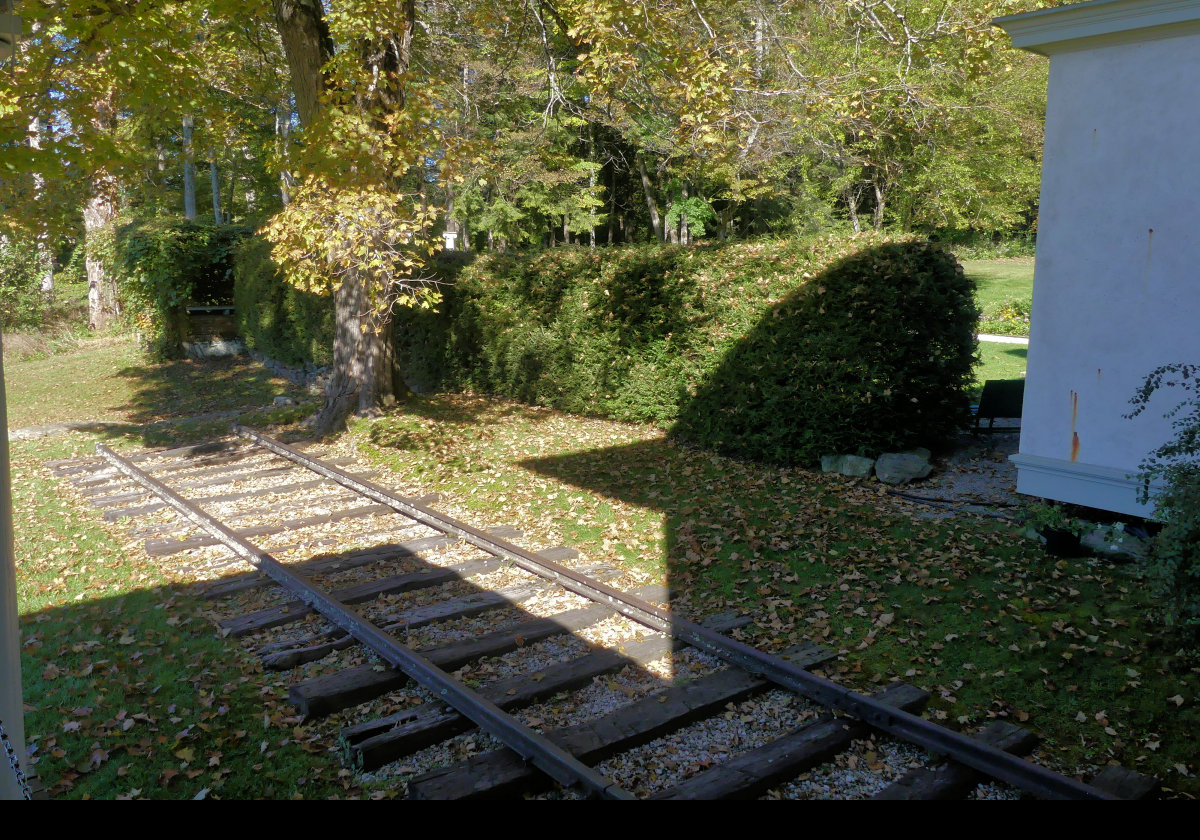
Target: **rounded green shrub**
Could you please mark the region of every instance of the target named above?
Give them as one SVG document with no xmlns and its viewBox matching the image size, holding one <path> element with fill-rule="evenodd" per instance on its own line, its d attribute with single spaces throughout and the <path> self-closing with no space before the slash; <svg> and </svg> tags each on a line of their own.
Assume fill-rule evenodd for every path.
<svg viewBox="0 0 1200 840">
<path fill-rule="evenodd" d="M 1170 483 L 1157 499 L 1156 515 L 1163 520 L 1163 527 L 1154 539 L 1147 557 L 1139 566 L 1151 594 L 1155 597 L 1165 624 L 1176 629 L 1193 643 L 1200 639 L 1200 469 L 1194 467 L 1188 471 L 1180 471 L 1173 475 Z"/>
<path fill-rule="evenodd" d="M 951 254 L 926 241 L 879 244 L 837 260 L 773 307 L 731 350 L 681 410 L 673 434 L 731 455 L 788 464 L 812 464 L 825 454 L 858 453 L 874 457 L 884 451 L 938 442 L 969 421 L 968 391 L 977 354 L 974 332 L 979 313 L 974 300 L 974 286 Z"/>
</svg>

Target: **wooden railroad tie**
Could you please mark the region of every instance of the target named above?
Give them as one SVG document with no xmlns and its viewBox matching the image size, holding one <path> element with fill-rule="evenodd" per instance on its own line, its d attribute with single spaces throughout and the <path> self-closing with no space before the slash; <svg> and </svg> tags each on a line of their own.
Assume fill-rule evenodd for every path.
<svg viewBox="0 0 1200 840">
<path fill-rule="evenodd" d="M 1004 721 L 969 736 L 949 731 L 917 716 L 929 694 L 898 681 L 867 697 L 804 670 L 835 656 L 820 645 L 799 645 L 780 659 L 720 635 L 748 623 L 744 617 L 716 616 L 698 626 L 656 605 L 669 600 L 669 591 L 654 585 L 625 594 L 604 583 L 619 573 L 603 563 L 581 571 L 557 564 L 577 553 L 564 547 L 534 553 L 506 541 L 521 534 L 510 527 L 481 531 L 430 509 L 437 495 L 408 500 L 369 482 L 374 473 L 351 475 L 337 468 L 350 459 L 314 460 L 307 454 L 235 425 L 235 432 L 253 445 L 233 440 L 145 453 L 124 460 L 98 445 L 105 458 L 68 459 L 51 465 L 111 520 L 144 516 L 170 506 L 207 534 L 147 528 L 146 552 L 155 557 L 221 543 L 260 569 L 204 586 L 202 597 L 217 598 L 244 593 L 277 580 L 296 595 L 293 600 L 219 621 L 226 635 L 245 636 L 320 616 L 289 638 L 258 645 L 265 669 L 293 669 L 361 642 L 391 665 L 367 664 L 295 682 L 289 698 L 308 719 L 349 708 L 416 681 L 458 707 L 429 702 L 340 730 L 347 763 L 367 771 L 479 726 L 511 746 L 416 776 L 408 783 L 410 797 L 443 799 L 508 796 L 545 790 L 555 779 L 605 797 L 629 796 L 593 769 L 598 763 L 724 711 L 728 705 L 780 686 L 831 711 L 656 794 L 655 799 L 752 798 L 763 794 L 847 750 L 854 741 L 882 732 L 951 756 L 909 770 L 874 796 L 878 799 L 961 798 L 992 774 L 1048 796 L 1142 798 L 1156 794 L 1157 780 L 1117 766 L 1106 767 L 1088 786 L 1019 759 L 1037 745 L 1034 734 Z M 508 714 L 630 666 L 642 667 L 688 643 L 725 660 L 729 667 L 663 689 L 595 719 L 540 734 Z M 582 642 L 579 655 L 528 674 L 509 675 L 472 692 L 450 673 L 473 662 L 577 631 L 621 613 L 651 629 L 652 636 L 627 640 L 615 649 Z M 519 619 L 468 638 L 418 649 L 401 645 L 397 638 L 419 628 L 517 606 L 561 586 L 594 602 L 556 615 Z M 247 541 L 341 521 L 397 515 L 393 524 L 271 549 L 275 553 L 392 538 L 385 543 L 284 564 Z M 380 603 L 357 612 L 352 605 L 483 576 L 509 562 L 542 578 L 492 591 L 478 591 L 408 608 Z M 308 579 L 378 563 L 390 565 L 385 575 L 328 591 Z M 254 500 L 270 495 L 269 505 L 219 521 L 195 506 Z M 292 502 L 287 495 L 336 485 L 370 501 L 355 508 L 342 494 Z M 462 541 L 481 550 L 446 566 L 430 564 L 427 553 L 449 548 Z M 161 483 L 191 490 L 230 488 L 189 501 Z M 284 484 L 237 490 L 239 482 L 278 477 Z M 281 516 L 337 503 L 345 508 L 281 520 Z M 277 520 L 235 531 L 230 525 L 253 517 Z M 291 479 L 301 467 L 321 477 Z M 282 466 L 273 458 L 255 459 L 266 452 L 293 462 Z M 152 461 L 150 472 L 131 466 Z"/>
</svg>

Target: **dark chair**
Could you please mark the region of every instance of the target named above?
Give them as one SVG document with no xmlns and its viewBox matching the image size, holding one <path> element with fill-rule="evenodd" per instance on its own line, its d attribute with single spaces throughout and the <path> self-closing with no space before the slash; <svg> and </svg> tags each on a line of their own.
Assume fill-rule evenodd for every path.
<svg viewBox="0 0 1200 840">
<path fill-rule="evenodd" d="M 971 407 L 976 418 L 973 433 L 999 433 L 1020 431 L 1020 426 L 995 426 L 996 418 L 1022 418 L 1023 399 L 1025 379 L 1012 380 L 989 380 L 985 381 L 979 405 Z M 984 420 L 989 421 L 987 426 L 982 425 Z"/>
</svg>

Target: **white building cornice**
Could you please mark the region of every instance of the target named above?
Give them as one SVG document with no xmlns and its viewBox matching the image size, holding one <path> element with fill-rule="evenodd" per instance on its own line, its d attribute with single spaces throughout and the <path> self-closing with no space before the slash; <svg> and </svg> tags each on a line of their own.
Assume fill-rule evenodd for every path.
<svg viewBox="0 0 1200 840">
<path fill-rule="evenodd" d="M 996 18 L 992 23 L 1009 33 L 1014 47 L 1049 56 L 1056 53 L 1116 44 L 1180 36 L 1200 32 L 1200 0 L 1091 0 L 1086 2 Z"/>
</svg>

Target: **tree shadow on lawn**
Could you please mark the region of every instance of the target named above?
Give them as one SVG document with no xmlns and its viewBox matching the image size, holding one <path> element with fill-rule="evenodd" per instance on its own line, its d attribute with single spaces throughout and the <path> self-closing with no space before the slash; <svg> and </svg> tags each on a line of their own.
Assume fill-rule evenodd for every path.
<svg viewBox="0 0 1200 840">
<path fill-rule="evenodd" d="M 53 797 L 113 799 L 118 797 L 193 798 L 206 790 L 240 798 L 327 795 L 341 791 L 332 778 L 337 767 L 303 752 L 304 737 L 280 745 L 280 732 L 264 727 L 264 720 L 288 730 L 300 721 L 278 694 L 259 684 L 246 654 L 226 640 L 218 639 L 198 605 L 170 585 L 135 590 L 115 597 L 91 597 L 21 615 L 26 740 L 38 778 Z M 301 777 L 310 777 L 306 787 L 296 784 Z"/>
<path fill-rule="evenodd" d="M 1048 562 L 1037 548 L 1013 535 L 1011 526 L 962 518 L 925 522 L 883 495 L 876 485 L 722 458 L 659 440 L 520 462 L 535 473 L 663 515 L 664 545 L 615 549 L 636 564 L 666 572 L 675 609 L 688 616 L 735 608 L 751 614 L 757 623 L 746 630 L 748 642 L 774 649 L 806 638 L 840 650 L 845 657 L 836 668 L 838 681 L 869 692 L 871 683 L 901 677 L 934 693 L 930 714 L 936 720 L 973 729 L 995 718 L 1025 720 L 1049 744 L 1061 749 L 1067 766 L 1114 761 L 1154 774 L 1192 796 L 1197 784 L 1170 771 L 1171 763 L 1187 753 L 1189 723 L 1174 709 L 1164 710 L 1160 695 L 1181 684 L 1196 685 L 1186 654 L 1146 620 L 1150 606 L 1120 569 L 1109 570 L 1088 560 Z M 1078 723 L 1079 712 L 1119 705 L 1119 738 Z M 1166 731 L 1178 738 L 1174 758 L 1144 753 L 1144 741 L 1167 743 Z M 1154 689 L 1137 681 L 1142 671 L 1164 676 Z"/>
<path fill-rule="evenodd" d="M 254 611 L 245 603 L 201 602 L 199 590 L 185 585 L 162 585 L 45 608 L 22 616 L 26 737 L 39 779 L 54 797 L 247 798 L 332 797 L 400 787 L 386 780 L 366 781 L 347 773 L 336 749 L 344 727 L 413 707 L 412 684 L 371 662 L 359 646 L 343 654 L 308 656 L 294 670 L 265 671 L 254 649 L 270 638 L 325 642 L 326 623 L 292 607 L 298 621 L 268 634 L 225 639 L 211 621 Z M 633 652 L 642 640 L 630 640 L 619 654 L 594 655 L 591 670 L 561 675 L 552 660 L 569 650 L 572 659 L 597 652 L 582 641 L 568 641 L 556 621 L 494 600 L 491 628 L 479 623 L 480 609 L 465 614 L 476 619 L 475 631 L 448 643 L 440 638 L 450 628 L 420 618 L 422 599 L 404 605 L 392 597 L 385 602 L 353 601 L 362 614 L 396 612 L 391 622 L 375 619 L 381 627 L 470 684 L 495 678 L 496 661 L 510 653 L 532 655 L 541 663 L 518 690 L 496 688 L 487 697 L 499 705 L 529 706 L 564 691 L 585 692 L 600 675 L 643 697 L 672 684 L 643 667 L 656 656 Z M 424 579 L 445 568 L 409 555 L 367 575 L 376 580 L 387 574 Z M 489 595 L 464 578 L 449 583 L 457 600 L 478 600 Z M 357 675 L 352 695 L 327 680 L 337 673 Z M 131 578 L 152 561 L 142 555 L 122 563 Z M 309 706 L 296 708 L 288 693 L 300 686 L 311 686 L 304 697 Z M 531 792 L 552 786 L 540 776 L 524 782 Z M 673 657 L 681 646 L 668 642 L 657 656 Z M 600 605 L 585 626 L 612 614 Z M 82 594 L 105 584 L 79 580 Z M 306 652 L 303 641 L 275 655 Z M 287 601 L 281 589 L 266 604 Z M 373 770 L 388 761 L 366 758 Z M 420 749 L 423 743 L 398 754 L 400 759 Z M 317 584 L 336 589 L 337 569 L 331 581 Z M 245 570 L 239 563 L 224 584 Z M 336 561 L 348 554 L 315 557 Z M 369 711 L 356 707 L 373 700 Z"/>
<path fill-rule="evenodd" d="M 973 549 L 952 524 L 917 525 L 895 509 L 871 510 L 871 488 L 811 473 L 740 462 L 659 440 L 523 461 L 525 469 L 665 514 L 666 561 L 671 585 L 682 592 L 673 607 L 683 614 L 737 609 L 755 614 L 760 624 L 752 640 L 778 648 L 803 638 L 855 649 L 843 676 L 895 675 L 900 663 L 915 670 L 910 681 L 929 689 L 956 676 L 973 681 L 959 692 L 971 715 L 1008 713 L 1013 690 L 1046 682 L 1037 666 L 1061 659 L 1051 680 L 1088 687 L 1088 675 L 1103 658 L 1050 631 L 1050 621 L 1085 622 L 1071 610 L 1106 610 L 1088 584 L 1047 615 L 1050 604 L 1005 603 L 977 590 L 982 576 L 1002 577 L 1016 570 L 1004 586 L 1025 580 L 1026 570 L 992 568 L 997 554 Z M 64 778 L 94 796 L 116 795 L 135 789 L 156 795 L 192 796 L 205 788 L 223 795 L 308 796 L 344 792 L 336 775 L 341 766 L 312 736 L 331 729 L 294 729 L 296 713 L 280 694 L 293 675 L 262 684 L 254 655 L 233 640 L 217 638 L 203 604 L 172 586 L 155 586 L 112 598 L 68 553 L 59 558 L 73 574 L 67 580 L 91 599 L 74 604 L 62 593 L 55 606 L 24 617 L 27 699 L 36 709 L 29 718 L 52 786 Z M 1008 653 L 1006 633 L 998 605 L 1024 616 L 1022 625 L 1051 646 L 1044 657 Z M 1003 667 L 1009 676 L 985 682 L 956 668 L 959 662 L 979 663 L 979 671 Z M 126 551 L 123 580 L 137 580 L 151 561 Z M 57 568 L 47 568 L 44 585 L 56 588 Z M 945 668 L 932 669 L 930 656 L 945 660 Z M 1038 708 L 1018 699 L 1021 710 Z"/>
<path fill-rule="evenodd" d="M 269 586 L 247 591 L 249 564 L 231 563 L 223 579 L 203 583 L 228 587 L 234 577 L 246 578 L 226 600 L 202 600 L 199 588 L 185 583 L 136 584 L 162 578 L 161 565 L 193 562 L 179 557 L 150 558 L 137 543 L 123 549 L 97 529 L 96 541 L 67 548 L 65 534 L 86 537 L 70 499 L 42 499 L 37 516 L 62 550 L 39 551 L 22 564 L 22 600 L 31 605 L 21 617 L 27 741 L 34 746 L 37 774 L 54 796 L 193 798 L 204 794 L 232 798 L 364 794 L 363 780 L 348 774 L 334 753 L 341 728 L 365 716 L 354 704 L 367 701 L 358 695 L 333 709 L 348 708 L 347 714 L 305 720 L 287 696 L 296 683 L 348 668 L 386 679 L 358 647 L 328 658 L 324 622 L 292 607 L 263 625 L 268 634 L 225 638 L 212 621 L 276 606 L 289 599 L 282 589 Z M 387 578 L 383 600 L 337 594 L 405 643 L 469 681 L 494 678 L 495 659 L 509 653 L 561 658 L 568 646 L 576 656 L 593 652 L 581 641 L 564 646 L 562 627 L 519 606 L 538 590 L 510 592 L 511 603 L 493 598 L 485 605 L 459 604 L 470 626 L 456 627 L 424 602 L 437 583 L 453 589 L 441 595 L 467 602 L 488 596 L 469 576 L 494 571 L 476 551 L 433 563 L 418 551 L 458 550 L 453 538 L 422 548 L 405 544 L 424 529 L 403 518 L 354 542 L 370 548 L 334 553 L 311 549 L 286 564 L 319 562 L 298 570 L 329 590 Z M 538 700 L 560 691 L 585 691 L 598 674 L 645 693 L 669 686 L 622 647 L 621 653 L 561 680 L 546 664 L 526 680 L 529 694 Z M 304 654 L 295 669 L 268 673 L 253 648 L 282 638 L 294 641 L 281 655 Z M 368 719 L 413 705 L 409 695 L 388 696 L 405 682 L 394 680 L 378 689 Z M 496 688 L 492 702 L 528 705 L 530 701 Z M 460 574 L 444 574 L 446 563 L 480 566 Z M 610 611 L 598 607 L 583 626 L 601 621 Z M 447 639 L 465 650 L 446 658 Z M 366 789 L 398 787 L 385 781 L 365 783 Z M 673 656 L 679 646 L 670 642 L 658 656 Z M 397 594 L 406 591 L 419 596 L 406 604 Z M 321 698 L 315 689 L 304 696 L 310 705 Z M 354 691 L 363 694 L 361 675 Z"/>
<path fill-rule="evenodd" d="M 123 407 L 132 422 L 148 423 L 162 420 L 182 418 L 224 411 L 245 410 L 269 406 L 275 396 L 286 395 L 298 398 L 304 396 L 304 390 L 245 356 L 205 359 L 189 359 L 126 367 L 118 371 L 118 376 L 131 382 L 133 389 L 132 399 Z"/>
<path fill-rule="evenodd" d="M 405 415 L 413 414 L 431 422 L 456 424 L 462 427 L 495 425 L 512 418 L 534 423 L 544 422 L 554 418 L 556 413 L 538 406 L 515 402 L 502 401 L 465 394 L 440 394 L 434 399 L 412 393 L 403 402 L 402 410 Z"/>
<path fill-rule="evenodd" d="M 861 503 L 847 499 L 844 482 L 803 470 L 738 461 L 662 439 L 559 456 L 523 460 L 520 467 L 609 498 L 659 512 L 663 517 L 664 544 L 626 552 L 626 559 L 655 571 L 665 571 L 672 589 L 697 608 L 728 607 L 730 601 L 760 605 L 774 596 L 801 597 L 797 571 L 803 566 L 805 580 L 830 582 L 854 568 L 839 558 L 846 545 L 867 544 L 882 530 L 908 531 L 908 523 L 900 517 L 879 513 L 869 517 Z M 819 638 L 828 638 L 827 625 L 817 628 Z"/>
</svg>

